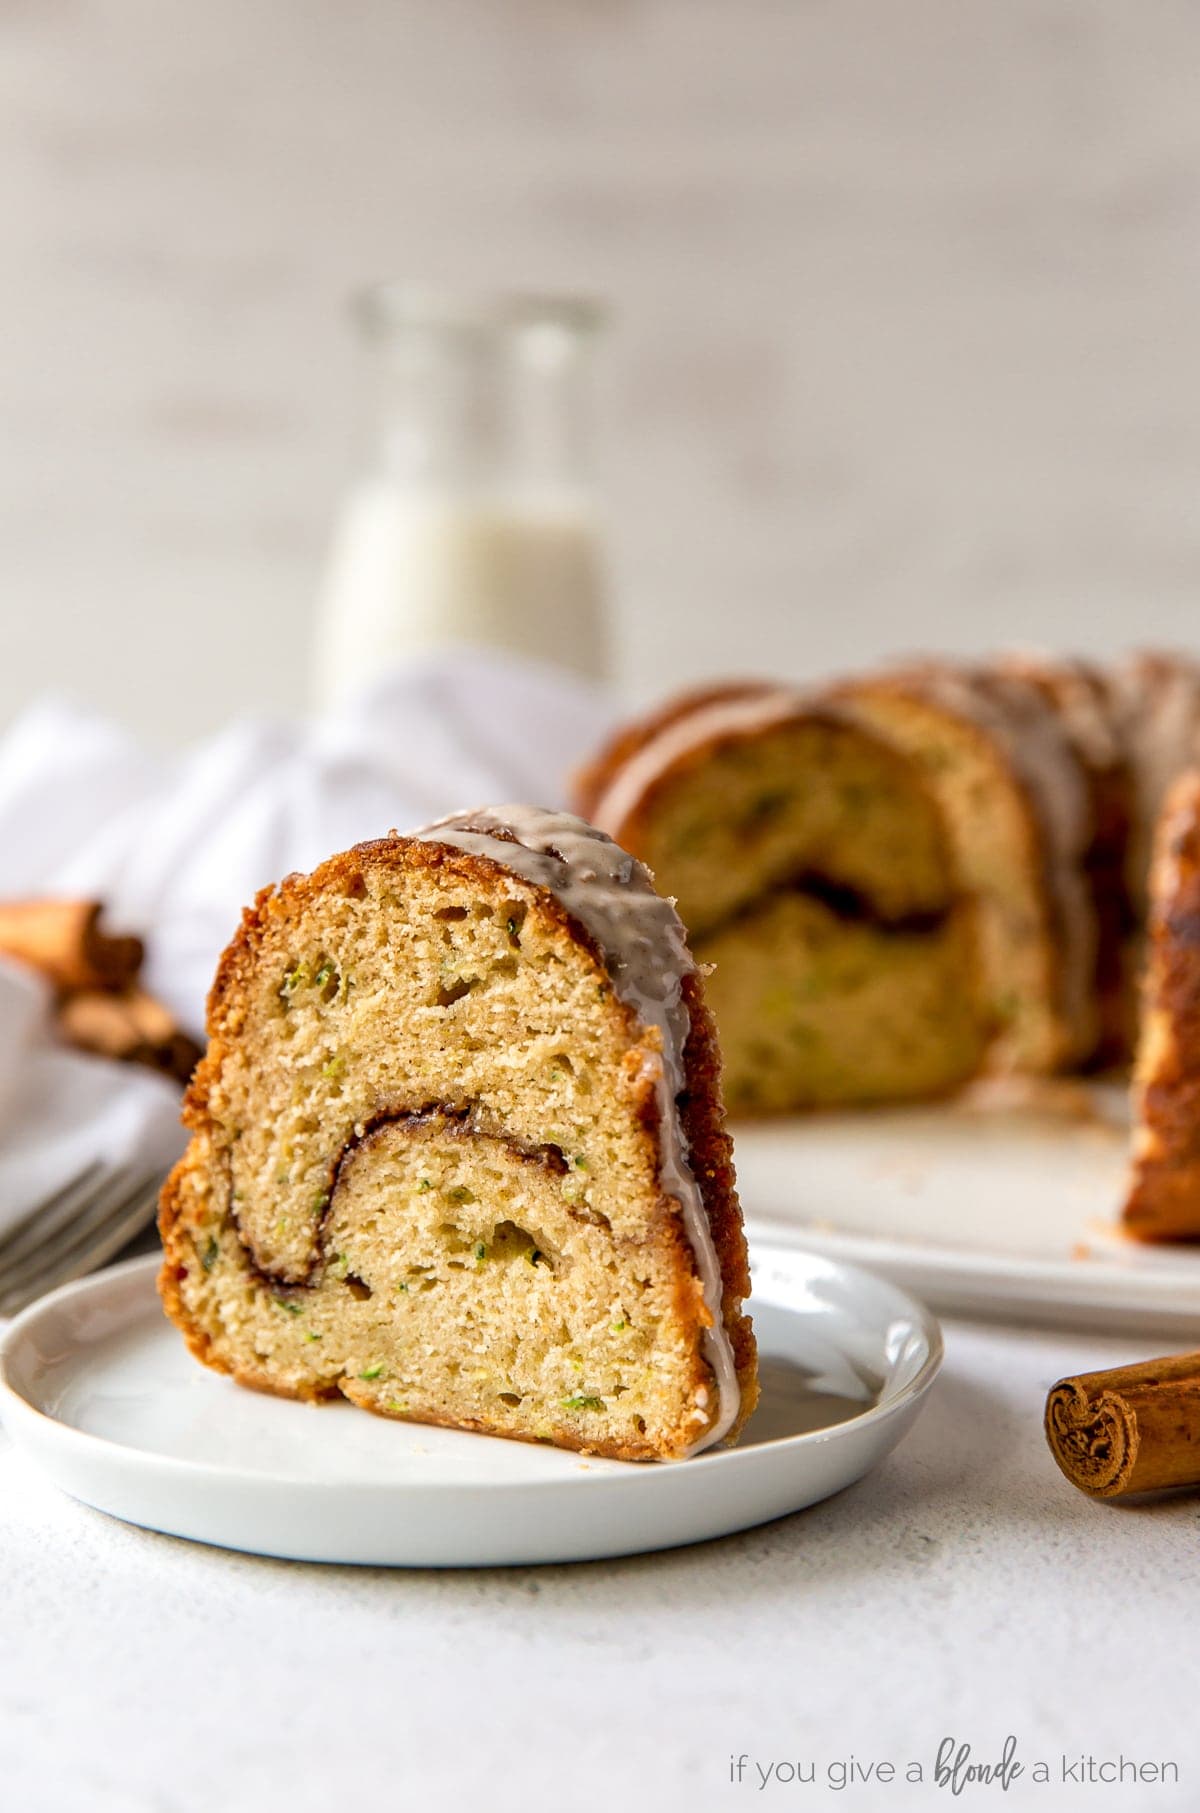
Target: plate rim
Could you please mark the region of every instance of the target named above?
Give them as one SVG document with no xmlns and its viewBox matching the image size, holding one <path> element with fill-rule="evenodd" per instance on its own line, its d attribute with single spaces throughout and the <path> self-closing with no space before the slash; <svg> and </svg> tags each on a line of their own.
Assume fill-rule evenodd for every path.
<svg viewBox="0 0 1200 1813">
<path fill-rule="evenodd" d="M 81 1428 L 39 1407 L 20 1390 L 11 1376 L 15 1352 L 38 1321 L 72 1299 L 157 1276 L 161 1257 L 142 1254 L 61 1286 L 33 1302 L 0 1331 L 0 1423 L 13 1415 L 30 1423 L 45 1440 L 96 1454 L 107 1462 L 174 1477 L 218 1479 L 224 1486 L 263 1489 L 297 1488 L 316 1493 L 431 1494 L 452 1490 L 458 1495 L 575 1489 L 597 1491 L 607 1480 L 613 1487 L 634 1477 L 671 1479 L 680 1476 L 680 1462 L 624 1462 L 601 1456 L 575 1455 L 580 1464 L 559 1478 L 448 1481 L 444 1478 L 388 1480 L 317 1480 L 296 1474 L 251 1472 L 240 1467 L 142 1449 Z M 851 1261 L 784 1243 L 758 1242 L 751 1247 L 752 1264 L 808 1262 L 887 1291 L 897 1299 L 897 1313 L 910 1315 L 924 1342 L 926 1351 L 912 1378 L 859 1413 L 825 1427 L 746 1447 L 716 1448 L 690 1458 L 682 1467 L 684 1475 L 751 1463 L 755 1454 L 784 1455 L 815 1448 L 887 1421 L 918 1405 L 934 1384 L 945 1359 L 945 1344 L 939 1319 L 932 1309 L 903 1285 Z M 476 1439 L 537 1450 L 539 1445 L 483 1435 Z M 437 1427 L 412 1421 L 408 1428 Z M 753 1318 L 753 1290 L 746 1303 Z"/>
<path fill-rule="evenodd" d="M 804 1113 L 736 1122 L 739 1188 L 749 1238 L 809 1251 L 874 1272 L 910 1290 L 943 1315 L 1060 1329 L 1140 1329 L 1170 1339 L 1200 1316 L 1200 1242 L 1192 1252 L 1181 1243 L 1141 1243 L 1122 1235 L 1118 1214 L 1128 1172 L 1127 1090 L 1106 1080 L 1071 1078 L 1068 1087 L 1087 1098 L 1087 1115 L 1039 1103 L 1038 1088 L 989 1103 L 968 1093 L 945 1101 Z M 961 1207 L 974 1166 L 964 1144 L 976 1130 L 987 1130 L 995 1163 L 1007 1162 L 1009 1146 L 1022 1162 L 1013 1175 L 1023 1190 L 1030 1187 L 1036 1151 L 1052 1143 L 1057 1161 L 1084 1131 L 1106 1134 L 1103 1192 L 1079 1189 L 1071 1216 L 1054 1218 L 1050 1240 L 996 1240 L 989 1216 L 952 1216 L 948 1203 Z M 821 1185 L 800 1204 L 784 1185 L 816 1154 Z M 947 1150 L 954 1197 L 935 1179 Z M 917 1231 L 905 1209 L 910 1194 L 922 1198 Z M 1099 1177 L 1093 1157 L 1067 1182 Z M 905 1188 L 902 1174 L 912 1160 L 919 1166 L 916 1184 Z M 840 1191 L 852 1194 L 852 1211 L 846 1221 Z"/>
<path fill-rule="evenodd" d="M 1196 1314 L 1195 1299 L 1200 1292 L 1200 1268 L 1190 1277 L 1170 1272 L 1168 1263 L 1123 1264 L 1117 1252 L 1100 1258 L 1089 1252 L 1076 1259 L 1043 1259 L 938 1246 L 922 1240 L 904 1241 L 890 1234 L 876 1234 L 788 1221 L 751 1210 L 746 1213 L 747 1237 L 763 1246 L 805 1253 L 895 1282 L 895 1270 L 919 1271 L 933 1290 L 962 1278 L 976 1286 L 988 1285 L 1005 1291 L 1039 1285 L 1064 1292 L 1053 1300 L 1079 1307 L 1147 1309 L 1160 1308 Z"/>
</svg>

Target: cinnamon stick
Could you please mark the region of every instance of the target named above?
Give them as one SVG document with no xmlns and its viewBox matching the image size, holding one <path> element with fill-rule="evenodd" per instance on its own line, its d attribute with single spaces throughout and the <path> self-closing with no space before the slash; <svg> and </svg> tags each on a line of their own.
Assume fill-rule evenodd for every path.
<svg viewBox="0 0 1200 1813">
<path fill-rule="evenodd" d="M 60 1005 L 57 1015 L 58 1032 L 70 1043 L 83 1050 L 118 1060 L 141 1063 L 187 1083 L 200 1054 L 200 1048 L 182 1029 L 166 1007 L 143 990 L 133 988 L 122 993 L 94 990 L 76 992 Z"/>
<path fill-rule="evenodd" d="M 1189 1353 L 1061 1380 L 1049 1391 L 1044 1426 L 1051 1452 L 1065 1476 L 1081 1490 L 1095 1497 L 1114 1498 L 1184 1486 L 1200 1486 L 1200 1353 Z"/>
<path fill-rule="evenodd" d="M 0 902 L 0 952 L 41 972 L 63 995 L 79 989 L 123 989 L 132 983 L 140 968 L 144 953 L 141 940 L 133 936 L 113 936 L 100 927 L 101 904 L 93 900 L 37 899 Z"/>
</svg>

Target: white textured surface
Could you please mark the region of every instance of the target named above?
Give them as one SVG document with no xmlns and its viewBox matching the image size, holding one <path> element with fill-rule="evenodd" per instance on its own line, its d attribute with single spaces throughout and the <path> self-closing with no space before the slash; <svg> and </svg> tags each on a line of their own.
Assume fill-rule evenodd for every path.
<svg viewBox="0 0 1200 1813">
<path fill-rule="evenodd" d="M 0 20 L 0 613 L 0 717 L 53 675 L 168 738 L 189 734 L 252 702 L 291 706 L 303 699 L 309 612 L 348 439 L 351 362 L 338 310 L 346 289 L 378 273 L 602 288 L 623 314 L 611 447 L 628 675 L 642 694 L 720 667 L 810 672 L 887 649 L 1036 638 L 1105 649 L 1139 636 L 1194 640 L 1200 557 L 1195 499 L 1200 463 L 1200 109 L 1195 105 L 1200 11 L 1181 0 L 1016 0 L 1004 5 L 882 0 L 636 0 L 589 6 L 555 0 L 211 1 L 179 10 L 140 0 L 22 0 Z"/>
<path fill-rule="evenodd" d="M 718 1809 L 746 1805 L 1054 1807 L 1098 1803 L 1126 1812 L 1196 1806 L 1200 1743 L 1194 1712 L 1195 1629 L 1189 1610 L 1200 1512 L 1194 1499 L 1134 1510 L 1092 1504 L 1063 1483 L 1041 1442 L 1044 1391 L 1063 1372 L 1132 1358 L 1128 1342 L 949 1326 L 947 1369 L 913 1435 L 875 1475 L 825 1505 L 744 1536 L 641 1561 L 457 1575 L 324 1569 L 227 1555 L 126 1528 L 64 1500 L 26 1469 L 0 1434 L 0 1541 L 5 1601 L 0 1643 L 0 1803 L 26 1813 L 199 1813 L 285 1807 L 292 1813 L 386 1804 L 435 1813 Z M 928 1773 L 939 1741 L 951 1734 L 990 1758 L 1011 1732 L 1025 1763 L 1081 1753 L 1177 1762 L 1179 1787 L 1015 1787 L 968 1792 L 959 1803 L 929 1785 L 846 1789 L 730 1786 L 730 1753 L 762 1760 L 920 1760 Z"/>
</svg>

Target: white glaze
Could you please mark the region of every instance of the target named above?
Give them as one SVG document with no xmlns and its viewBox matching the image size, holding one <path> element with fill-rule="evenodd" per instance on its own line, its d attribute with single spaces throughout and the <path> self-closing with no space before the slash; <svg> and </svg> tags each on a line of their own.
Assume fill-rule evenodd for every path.
<svg viewBox="0 0 1200 1813">
<path fill-rule="evenodd" d="M 1000 752 L 1023 791 L 1040 833 L 1041 879 L 1051 912 L 1047 937 L 1056 967 L 1049 978 L 1069 1040 L 1066 1057 L 1074 1063 L 1089 1055 L 1098 1031 L 1094 984 L 1098 930 L 1095 907 L 1083 864 L 1092 834 L 1091 800 L 1085 772 L 1057 711 L 1032 682 L 1017 675 L 982 668 L 933 666 L 914 677 L 913 687 L 935 703 L 982 729 Z"/>
<path fill-rule="evenodd" d="M 617 995 L 662 1036 L 662 1065 L 656 1080 L 659 1111 L 660 1173 L 664 1189 L 678 1204 L 712 1322 L 704 1337 L 705 1354 L 718 1388 L 718 1417 L 688 1452 L 695 1453 L 720 1441 L 734 1424 L 740 1404 L 740 1385 L 723 1315 L 723 1278 L 701 1192 L 693 1174 L 676 1098 L 686 1087 L 684 1056 L 691 1020 L 682 992 L 682 978 L 696 971 L 674 903 L 657 894 L 646 868 L 606 836 L 575 815 L 522 805 L 509 805 L 460 814 L 415 833 L 421 841 L 442 844 L 493 860 L 527 882 L 550 891 L 598 944 Z"/>
<path fill-rule="evenodd" d="M 1074 658 L 1026 648 L 1000 658 L 995 665 L 998 672 L 1013 675 L 1033 685 L 1060 716 L 1065 733 L 1087 769 L 1105 772 L 1121 767 L 1125 756 L 1110 675 L 1107 670 L 1081 658 Z"/>
<path fill-rule="evenodd" d="M 1135 808 L 1127 869 L 1131 894 L 1142 907 L 1146 905 L 1147 879 L 1152 858 L 1154 830 L 1172 782 L 1181 771 L 1200 760 L 1200 669 L 1187 657 L 1149 654 L 1134 657 L 1114 670 L 1112 681 L 1121 730 L 1130 763 L 1135 792 Z"/>
</svg>

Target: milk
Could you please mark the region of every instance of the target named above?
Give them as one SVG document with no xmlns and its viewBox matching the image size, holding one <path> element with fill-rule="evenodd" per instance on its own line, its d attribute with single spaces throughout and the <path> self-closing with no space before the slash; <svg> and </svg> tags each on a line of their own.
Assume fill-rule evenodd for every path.
<svg viewBox="0 0 1200 1813">
<path fill-rule="evenodd" d="M 324 592 L 316 655 L 316 689 L 320 703 L 333 704 L 391 663 L 417 652 L 467 643 L 505 649 L 598 678 L 607 672 L 601 541 L 596 516 L 585 496 L 564 491 L 497 496 L 403 486 L 379 476 L 363 480 L 347 498 L 335 536 Z"/>
</svg>

